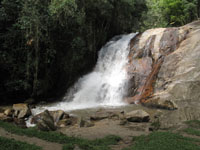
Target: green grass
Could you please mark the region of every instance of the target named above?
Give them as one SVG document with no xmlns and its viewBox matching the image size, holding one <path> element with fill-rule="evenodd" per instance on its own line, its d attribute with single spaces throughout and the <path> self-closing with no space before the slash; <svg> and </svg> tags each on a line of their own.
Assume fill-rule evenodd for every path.
<svg viewBox="0 0 200 150">
<path fill-rule="evenodd" d="M 184 122 L 191 128 L 200 129 L 200 120 L 191 120 L 189 121 Z"/>
<path fill-rule="evenodd" d="M 199 130 L 192 128 L 186 128 L 188 129 L 184 129 L 183 131 L 188 134 L 198 136 L 200 136 L 200 130 Z"/>
<path fill-rule="evenodd" d="M 8 132 L 20 135 L 25 135 L 29 137 L 36 137 L 50 142 L 54 142 L 62 144 L 66 144 L 63 146 L 63 150 L 69 150 L 73 149 L 74 145 L 78 145 L 81 149 L 86 150 L 110 150 L 109 145 L 113 145 L 117 143 L 121 140 L 121 138 L 117 136 L 108 136 L 102 139 L 97 139 L 92 141 L 84 139 L 72 137 L 69 137 L 61 133 L 55 132 L 48 132 L 40 131 L 35 128 L 28 128 L 26 129 L 20 128 L 12 124 L 5 122 L 0 121 L 0 127 L 4 128 Z"/>
<path fill-rule="evenodd" d="M 41 150 L 41 147 L 36 146 L 34 145 L 28 144 L 24 142 L 17 141 L 13 139 L 9 139 L 2 137 L 0 137 L 0 150 Z"/>
<path fill-rule="evenodd" d="M 191 135 L 200 136 L 200 121 L 198 120 L 192 120 L 184 122 L 188 125 L 188 128 L 187 128 L 183 130 L 182 131 L 186 133 Z"/>
<path fill-rule="evenodd" d="M 154 132 L 147 136 L 142 136 L 134 138 L 134 144 L 130 147 L 123 150 L 200 150 L 200 146 L 196 144 L 196 143 L 200 142 L 198 140 L 190 138 L 184 137 L 178 134 L 167 132 Z"/>
<path fill-rule="evenodd" d="M 158 130 L 159 129 L 161 125 L 159 120 L 156 120 L 156 121 L 151 124 L 151 125 L 153 128 L 153 130 Z"/>
</svg>

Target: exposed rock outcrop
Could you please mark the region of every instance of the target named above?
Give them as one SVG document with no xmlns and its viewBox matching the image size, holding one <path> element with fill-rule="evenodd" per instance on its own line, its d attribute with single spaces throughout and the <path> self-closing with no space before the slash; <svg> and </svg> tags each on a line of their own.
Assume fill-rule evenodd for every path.
<svg viewBox="0 0 200 150">
<path fill-rule="evenodd" d="M 129 56 L 128 74 L 130 79 L 129 90 L 127 101 L 130 103 L 141 103 L 145 105 L 150 106 L 169 109 L 177 109 L 179 101 L 187 100 L 191 101 L 195 100 L 199 100 L 200 94 L 199 90 L 200 88 L 200 60 L 199 62 L 200 54 L 200 21 L 197 21 L 190 24 L 177 28 L 164 28 L 152 29 L 148 30 L 134 38 L 132 40 L 130 44 L 131 50 Z"/>
<path fill-rule="evenodd" d="M 56 130 L 56 126 L 55 126 L 53 117 L 51 116 L 49 111 L 47 110 L 45 110 L 45 111 L 37 115 L 32 118 L 32 123 L 35 123 L 37 126 L 39 130 L 46 131 L 52 131 Z"/>
<path fill-rule="evenodd" d="M 45 111 L 41 113 L 34 116 L 33 117 L 31 120 L 32 125 L 33 124 L 36 124 L 40 130 L 48 131 L 52 130 L 56 130 L 57 127 L 64 127 L 76 124 L 77 122 L 77 118 L 72 116 L 68 116 L 70 115 L 61 110 L 54 111 L 50 111 L 46 110 Z"/>
</svg>

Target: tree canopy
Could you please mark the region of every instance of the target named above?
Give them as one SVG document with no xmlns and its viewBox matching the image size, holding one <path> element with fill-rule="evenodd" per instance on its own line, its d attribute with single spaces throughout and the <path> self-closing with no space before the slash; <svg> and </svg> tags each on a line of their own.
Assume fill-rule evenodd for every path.
<svg viewBox="0 0 200 150">
<path fill-rule="evenodd" d="M 91 70 L 96 63 L 98 51 L 109 39 L 116 35 L 139 31 L 143 31 L 148 28 L 159 27 L 176 26 L 183 25 L 198 18 L 200 14 L 200 0 L 0 0 L 0 75 L 1 79 L 0 84 L 0 90 L 1 102 L 22 101 L 27 98 L 32 97 L 38 99 L 42 98 L 46 99 L 54 97 L 61 96 L 66 90 L 70 86 L 75 82 L 77 78 Z"/>
</svg>

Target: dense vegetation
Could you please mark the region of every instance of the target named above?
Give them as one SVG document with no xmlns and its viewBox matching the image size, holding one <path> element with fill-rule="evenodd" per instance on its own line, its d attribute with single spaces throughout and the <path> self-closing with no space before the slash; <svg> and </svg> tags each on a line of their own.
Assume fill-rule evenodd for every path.
<svg viewBox="0 0 200 150">
<path fill-rule="evenodd" d="M 20 0 L 0 0 L 0 75 L 1 79 L 0 84 L 0 91 L 1 103 L 16 102 L 22 101 L 30 97 L 38 99 L 43 98 L 47 99 L 54 97 L 61 96 L 72 83 L 79 77 L 92 69 L 96 62 L 99 49 L 112 37 L 116 35 L 121 34 L 139 31 L 154 27 L 158 27 L 177 26 L 182 25 L 197 19 L 200 14 L 200 0 L 94 0 Z"/>
</svg>

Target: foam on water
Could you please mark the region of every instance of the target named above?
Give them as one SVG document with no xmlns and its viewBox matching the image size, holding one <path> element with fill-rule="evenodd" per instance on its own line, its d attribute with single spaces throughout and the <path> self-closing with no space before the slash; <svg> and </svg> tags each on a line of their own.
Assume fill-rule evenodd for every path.
<svg viewBox="0 0 200 150">
<path fill-rule="evenodd" d="M 130 41 L 136 34 L 132 33 L 127 35 L 119 36 L 114 38 L 110 41 L 100 50 L 97 63 L 93 71 L 79 79 L 75 85 L 67 92 L 62 102 L 56 103 L 49 106 L 45 106 L 39 107 L 33 110 L 33 114 L 39 113 L 45 109 L 52 110 L 56 110 L 61 109 L 65 111 L 69 111 L 73 110 L 90 108 L 101 107 L 115 107 L 125 105 L 125 102 L 123 102 L 123 98 L 126 93 L 126 85 L 128 81 L 126 69 L 126 64 L 128 63 L 129 45 Z"/>
</svg>

